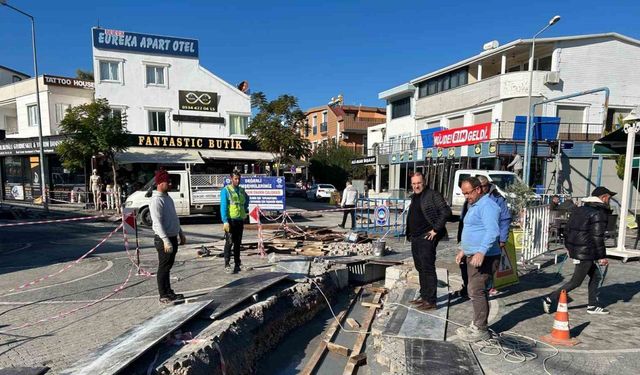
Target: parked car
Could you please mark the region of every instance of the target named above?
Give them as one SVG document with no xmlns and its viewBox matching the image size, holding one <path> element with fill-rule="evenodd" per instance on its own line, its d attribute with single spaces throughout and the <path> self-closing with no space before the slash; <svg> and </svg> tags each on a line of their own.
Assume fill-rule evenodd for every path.
<svg viewBox="0 0 640 375">
<path fill-rule="evenodd" d="M 311 187 L 306 193 L 307 200 L 330 199 L 332 193 L 336 191 L 336 189 L 333 185 L 329 184 L 316 184 Z"/>
<path fill-rule="evenodd" d="M 285 193 L 286 197 L 306 197 L 306 191 L 300 187 L 299 187 L 294 183 L 286 183 L 285 186 Z"/>
</svg>

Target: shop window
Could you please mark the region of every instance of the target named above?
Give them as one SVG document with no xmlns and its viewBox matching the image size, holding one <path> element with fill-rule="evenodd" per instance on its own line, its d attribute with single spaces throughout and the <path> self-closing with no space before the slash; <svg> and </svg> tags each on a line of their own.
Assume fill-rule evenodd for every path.
<svg viewBox="0 0 640 375">
<path fill-rule="evenodd" d="M 28 126 L 33 127 L 38 126 L 38 106 L 36 105 L 29 105 L 28 107 L 27 105 L 28 119 Z"/>
<path fill-rule="evenodd" d="M 66 114 L 66 111 L 71 108 L 71 105 L 69 104 L 58 103 L 55 105 L 56 115 L 56 123 L 59 124 L 64 118 Z"/>
<path fill-rule="evenodd" d="M 116 61 L 101 60 L 99 63 L 100 73 L 100 80 L 110 82 L 121 82 L 120 75 L 120 62 Z"/>
<path fill-rule="evenodd" d="M 246 130 L 248 126 L 249 120 L 249 116 L 235 115 L 229 115 L 229 131 L 230 135 L 247 135 Z"/>
<path fill-rule="evenodd" d="M 161 66 L 147 65 L 146 68 L 146 85 L 165 86 L 165 67 Z"/>
<path fill-rule="evenodd" d="M 148 111 L 149 132 L 156 132 L 163 133 L 167 131 L 166 124 L 166 111 Z"/>
<path fill-rule="evenodd" d="M 391 118 L 394 119 L 410 115 L 411 113 L 411 109 L 410 96 L 405 98 L 401 99 L 391 102 Z"/>
</svg>

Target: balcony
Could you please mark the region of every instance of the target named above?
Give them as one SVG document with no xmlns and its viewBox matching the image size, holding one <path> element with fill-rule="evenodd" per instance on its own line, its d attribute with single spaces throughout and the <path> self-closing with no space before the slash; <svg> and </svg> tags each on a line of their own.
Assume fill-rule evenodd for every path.
<svg viewBox="0 0 640 375">
<path fill-rule="evenodd" d="M 386 118 L 379 119 L 371 118 L 359 118 L 346 116 L 343 120 L 343 127 L 342 131 L 347 131 L 361 133 L 366 133 L 367 128 L 372 126 L 381 124 L 386 122 Z"/>
<path fill-rule="evenodd" d="M 498 75 L 436 94 L 418 99 L 416 103 L 416 117 L 427 117 L 475 107 L 482 103 L 489 103 L 501 100 L 520 97 L 528 97 L 530 71 L 522 71 Z M 548 71 L 534 71 L 532 92 L 536 95 L 541 93 L 547 96 L 552 90 L 545 85 L 547 78 Z"/>
</svg>

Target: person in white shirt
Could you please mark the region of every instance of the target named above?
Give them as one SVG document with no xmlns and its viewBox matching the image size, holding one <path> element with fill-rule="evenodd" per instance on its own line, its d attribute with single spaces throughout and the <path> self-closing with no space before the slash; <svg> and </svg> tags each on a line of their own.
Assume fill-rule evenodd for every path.
<svg viewBox="0 0 640 375">
<path fill-rule="evenodd" d="M 512 155 L 513 155 L 513 159 L 511 163 L 509 164 L 508 164 L 507 168 L 512 168 L 514 172 L 515 173 L 520 177 L 522 177 L 522 174 L 523 164 L 521 156 L 516 152 L 518 151 L 514 151 Z"/>
<path fill-rule="evenodd" d="M 343 192 L 342 196 L 341 205 L 342 208 L 351 208 L 344 211 L 342 223 L 338 226 L 345 229 L 346 220 L 348 215 L 351 214 L 351 229 L 355 228 L 356 224 L 355 215 L 355 209 L 356 201 L 358 197 L 358 193 L 357 189 L 353 186 L 350 180 L 346 182 L 346 187 Z"/>
</svg>

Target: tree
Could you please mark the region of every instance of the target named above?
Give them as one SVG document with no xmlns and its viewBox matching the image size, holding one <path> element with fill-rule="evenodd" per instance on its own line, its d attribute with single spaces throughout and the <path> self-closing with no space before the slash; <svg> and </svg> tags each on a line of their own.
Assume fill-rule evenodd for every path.
<svg viewBox="0 0 640 375">
<path fill-rule="evenodd" d="M 261 92 L 256 92 L 251 95 L 251 106 L 259 111 L 251 121 L 247 129 L 250 140 L 256 143 L 264 151 L 271 152 L 275 156 L 277 175 L 280 176 L 280 166 L 284 163 L 290 163 L 297 159 L 309 156 L 311 149 L 310 142 L 303 137 L 303 133 L 306 129 L 305 116 L 299 107 L 296 98 L 290 95 L 282 95 L 272 101 L 268 101 L 265 94 Z"/>
<path fill-rule="evenodd" d="M 83 80 L 94 81 L 94 76 L 93 72 L 89 71 L 85 71 L 81 69 L 77 69 L 76 72 L 76 78 L 79 79 Z"/>
<path fill-rule="evenodd" d="M 343 189 L 348 178 L 364 178 L 366 167 L 364 166 L 352 167 L 351 160 L 361 156 L 357 152 L 350 148 L 342 145 L 337 146 L 333 142 L 320 146 L 311 157 L 309 169 L 312 175 L 319 181 L 323 183 L 333 184 L 339 190 Z"/>
<path fill-rule="evenodd" d="M 113 116 L 107 99 L 96 99 L 95 101 L 68 109 L 64 118 L 60 124 L 61 133 L 65 135 L 64 139 L 56 148 L 56 152 L 60 157 L 65 168 L 72 170 L 82 168 L 89 158 L 101 156 L 105 157 L 111 163 L 114 185 L 117 181 L 116 162 L 115 158 L 116 153 L 125 151 L 129 145 L 128 132 L 126 128 L 126 117 Z"/>
</svg>

